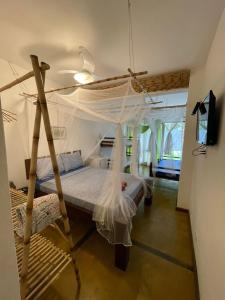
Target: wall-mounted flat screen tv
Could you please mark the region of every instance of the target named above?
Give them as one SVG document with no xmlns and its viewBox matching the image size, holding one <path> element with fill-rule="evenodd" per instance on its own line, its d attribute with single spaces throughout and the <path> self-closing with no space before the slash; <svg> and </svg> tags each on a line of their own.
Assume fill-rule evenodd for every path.
<svg viewBox="0 0 225 300">
<path fill-rule="evenodd" d="M 211 89 L 210 91 L 206 98 L 201 102 L 199 104 L 197 111 L 197 140 L 199 144 L 208 145 L 212 145 L 216 144 L 217 135 L 216 132 L 216 98 L 213 93 Z"/>
</svg>

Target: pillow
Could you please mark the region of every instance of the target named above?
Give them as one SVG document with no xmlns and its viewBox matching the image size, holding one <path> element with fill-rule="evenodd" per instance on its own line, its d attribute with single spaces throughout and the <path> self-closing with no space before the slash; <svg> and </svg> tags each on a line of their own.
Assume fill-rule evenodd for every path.
<svg viewBox="0 0 225 300">
<path fill-rule="evenodd" d="M 38 158 L 37 163 L 37 175 L 38 179 L 43 179 L 50 176 L 53 176 L 53 173 L 51 161 L 50 157 L 46 157 L 44 158 Z"/>
<path fill-rule="evenodd" d="M 65 171 L 62 159 L 61 154 L 60 153 L 58 156 L 57 154 L 57 159 L 59 171 L 60 174 L 64 172 Z"/>
<path fill-rule="evenodd" d="M 44 179 L 49 177 L 53 177 L 54 175 L 52 167 L 51 158 L 49 157 L 46 157 L 42 158 L 38 158 L 37 163 L 37 175 L 38 179 Z M 64 168 L 61 156 L 59 155 L 57 155 L 57 159 L 59 171 L 60 175 L 63 171 L 64 173 Z"/>
<path fill-rule="evenodd" d="M 61 154 L 62 159 L 65 171 L 67 172 L 71 170 L 75 170 L 79 168 L 84 166 L 84 165 L 83 161 L 79 152 L 78 151 L 70 154 Z"/>
</svg>

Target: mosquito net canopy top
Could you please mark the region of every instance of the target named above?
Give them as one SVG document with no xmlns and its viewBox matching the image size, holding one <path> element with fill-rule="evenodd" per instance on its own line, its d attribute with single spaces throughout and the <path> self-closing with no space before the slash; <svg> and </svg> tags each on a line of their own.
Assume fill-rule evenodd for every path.
<svg viewBox="0 0 225 300">
<path fill-rule="evenodd" d="M 133 88 L 130 80 L 118 86 L 110 88 L 94 90 L 93 89 L 79 88 L 72 93 L 68 95 L 56 94 L 57 100 L 59 104 L 66 103 L 70 112 L 72 107 L 72 113 L 76 115 L 78 118 L 90 120 L 100 122 L 98 121 L 102 121 L 114 124 L 122 124 L 130 120 L 135 119 L 145 104 L 144 97 L 143 95 L 136 92 Z"/>
</svg>

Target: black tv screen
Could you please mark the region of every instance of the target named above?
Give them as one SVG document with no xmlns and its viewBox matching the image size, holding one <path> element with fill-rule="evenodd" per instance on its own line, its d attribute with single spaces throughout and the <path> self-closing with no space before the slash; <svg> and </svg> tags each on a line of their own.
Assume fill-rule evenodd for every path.
<svg viewBox="0 0 225 300">
<path fill-rule="evenodd" d="M 208 145 L 214 145 L 216 142 L 216 107 L 215 109 L 216 102 L 216 98 L 211 90 L 207 96 L 199 105 L 197 113 L 197 140 L 199 144 Z"/>
</svg>

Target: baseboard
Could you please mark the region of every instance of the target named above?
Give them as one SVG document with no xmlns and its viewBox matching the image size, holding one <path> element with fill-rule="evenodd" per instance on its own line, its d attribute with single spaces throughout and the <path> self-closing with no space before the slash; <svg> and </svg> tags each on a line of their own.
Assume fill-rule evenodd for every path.
<svg viewBox="0 0 225 300">
<path fill-rule="evenodd" d="M 199 286 L 198 281 L 198 277 L 196 261 L 195 253 L 194 248 L 193 238 L 191 224 L 190 215 L 189 210 L 184 208 L 178 207 L 176 207 L 176 211 L 178 211 L 186 213 L 188 215 L 189 231 L 190 236 L 191 240 L 192 248 L 193 266 L 193 271 L 195 284 L 195 288 L 196 300 L 200 300 Z"/>
<path fill-rule="evenodd" d="M 178 211 L 185 212 L 189 214 L 189 210 L 184 208 L 178 207 L 176 207 L 177 212 Z"/>
<path fill-rule="evenodd" d="M 189 228 L 190 229 L 189 233 L 191 238 L 192 248 L 193 264 L 193 271 L 194 275 L 195 287 L 196 300 L 200 300 L 200 294 L 199 289 L 198 276 L 196 260 L 194 248 L 194 245 L 192 232 L 191 223 L 190 214 L 188 210 L 184 210 L 187 211 L 188 216 Z M 183 209 L 182 210 L 183 212 Z"/>
</svg>

